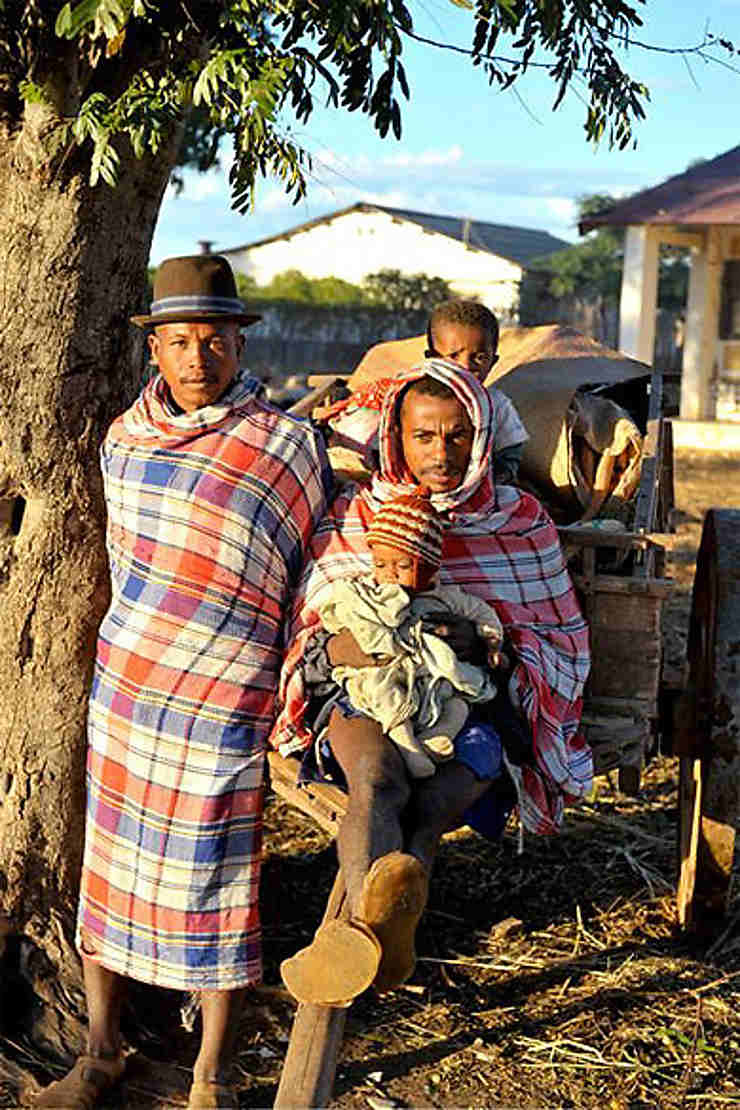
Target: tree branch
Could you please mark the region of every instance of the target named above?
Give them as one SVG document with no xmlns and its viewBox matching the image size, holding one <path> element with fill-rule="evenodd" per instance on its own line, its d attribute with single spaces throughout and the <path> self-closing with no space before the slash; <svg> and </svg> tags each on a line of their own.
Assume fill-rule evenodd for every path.
<svg viewBox="0 0 740 1110">
<path fill-rule="evenodd" d="M 648 51 L 681 56 L 696 55 L 706 61 L 721 65 L 740 74 L 740 68 L 733 66 L 725 60 L 706 53 L 710 47 L 718 46 L 734 54 L 736 50 L 729 41 L 720 40 L 711 35 L 705 36 L 701 43 L 684 47 L 665 47 L 627 38 L 627 36 L 618 32 L 608 31 L 607 36 L 618 40 L 626 47 L 636 47 Z M 500 65 L 522 66 L 522 59 L 508 57 L 496 54 L 476 53 L 472 48 L 439 41 L 411 30 L 400 28 L 406 36 L 425 45 L 496 63 Z M 528 61 L 527 68 L 552 69 L 553 62 L 540 62 Z M 576 72 L 588 72 L 582 67 L 575 67 Z"/>
</svg>

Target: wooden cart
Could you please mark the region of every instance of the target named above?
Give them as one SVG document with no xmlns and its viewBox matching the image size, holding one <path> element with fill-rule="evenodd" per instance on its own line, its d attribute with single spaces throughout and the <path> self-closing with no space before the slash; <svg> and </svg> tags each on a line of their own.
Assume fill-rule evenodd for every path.
<svg viewBox="0 0 740 1110">
<path fill-rule="evenodd" d="M 662 661 L 661 610 L 673 587 L 665 575 L 665 550 L 660 535 L 672 530 L 673 486 L 671 423 L 662 417 L 661 379 L 656 373 L 651 382 L 645 451 L 632 532 L 606 534 L 597 527 L 560 528 L 571 572 L 591 629 L 592 668 L 584 696 L 583 727 L 593 751 L 596 774 L 617 770 L 622 791 L 637 793 L 641 770 L 657 747 L 680 758 L 677 904 L 679 923 L 684 929 L 712 933 L 725 913 L 740 806 L 740 510 L 710 510 L 705 519 L 695 577 L 685 674 L 665 675 Z M 330 1099 L 347 1009 L 298 1004 L 275 1105 L 280 1110 L 325 1106 Z M 273 752 L 268 756 L 272 789 L 334 835 L 345 809 L 345 793 L 331 785 L 296 786 L 296 764 Z M 344 885 L 339 871 L 325 911 L 323 922 L 346 914 Z M 305 412 L 332 388 L 328 381 L 298 407 Z"/>
</svg>

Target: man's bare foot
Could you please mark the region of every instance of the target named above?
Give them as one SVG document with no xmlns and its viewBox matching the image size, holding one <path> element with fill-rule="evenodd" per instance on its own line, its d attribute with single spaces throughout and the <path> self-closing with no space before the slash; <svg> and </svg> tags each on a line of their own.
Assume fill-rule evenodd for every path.
<svg viewBox="0 0 740 1110">
<path fill-rule="evenodd" d="M 234 1087 L 229 1084 L 217 1081 L 208 1081 L 194 1079 L 190 1091 L 186 1110 L 238 1110 L 238 1098 Z"/>
</svg>

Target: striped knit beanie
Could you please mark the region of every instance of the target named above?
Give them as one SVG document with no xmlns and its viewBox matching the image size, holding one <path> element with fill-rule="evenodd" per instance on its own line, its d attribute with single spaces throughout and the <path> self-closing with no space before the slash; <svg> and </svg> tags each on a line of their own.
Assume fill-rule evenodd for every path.
<svg viewBox="0 0 740 1110">
<path fill-rule="evenodd" d="M 367 534 L 367 544 L 381 544 L 408 554 L 435 571 L 439 569 L 442 559 L 443 530 L 440 516 L 431 504 L 429 491 L 421 489 L 417 493 L 401 496 L 384 504 L 375 514 Z"/>
</svg>

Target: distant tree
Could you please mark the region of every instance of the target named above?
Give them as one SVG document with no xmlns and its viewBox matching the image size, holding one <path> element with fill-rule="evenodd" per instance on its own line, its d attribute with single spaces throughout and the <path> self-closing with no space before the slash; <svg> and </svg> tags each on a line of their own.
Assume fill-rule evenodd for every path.
<svg viewBox="0 0 740 1110">
<path fill-rule="evenodd" d="M 259 287 L 254 277 L 237 271 L 235 274 L 238 295 L 244 301 L 248 301 L 253 300 L 259 297 L 260 293 Z"/>
<path fill-rule="evenodd" d="M 662 245 L 660 249 L 659 261 L 658 292 L 657 302 L 659 307 L 678 313 L 684 313 L 686 306 L 690 269 L 690 251 L 684 248 Z"/>
<path fill-rule="evenodd" d="M 297 269 L 290 269 L 279 273 L 265 286 L 259 286 L 253 277 L 240 273 L 236 274 L 237 286 L 240 297 L 245 300 L 265 300 L 286 301 L 327 306 L 340 305 L 361 305 L 369 303 L 363 288 L 338 277 L 310 278 Z"/>
<path fill-rule="evenodd" d="M 330 305 L 362 305 L 367 303 L 367 297 L 362 287 L 337 277 L 327 277 L 314 280 L 312 284 L 314 299 L 317 304 Z"/>
<path fill-rule="evenodd" d="M 573 295 L 587 298 L 599 296 L 608 301 L 617 300 L 620 292 L 624 244 L 624 228 L 603 227 L 591 232 L 584 241 L 562 249 L 531 263 L 531 269 L 543 271 L 548 275 L 547 290 L 555 299 Z M 595 215 L 615 205 L 615 198 L 605 194 L 596 194 L 580 198 L 578 202 L 578 220 Z"/>
<path fill-rule="evenodd" d="M 444 279 L 423 274 L 406 275 L 397 269 L 384 269 L 375 273 L 367 275 L 362 286 L 369 302 L 393 310 L 415 310 L 430 311 L 441 301 L 449 299 L 452 295 L 449 285 Z"/>
<path fill-rule="evenodd" d="M 259 294 L 269 299 L 293 301 L 303 303 L 310 303 L 314 300 L 311 279 L 297 269 L 289 269 L 275 275 L 269 284 L 260 288 Z"/>
<path fill-rule="evenodd" d="M 623 264 L 625 228 L 604 226 L 589 232 L 583 241 L 532 262 L 529 268 L 534 272 L 531 281 L 555 300 L 574 295 L 586 301 L 600 301 L 603 307 L 619 304 Z M 680 311 L 685 303 L 689 274 L 688 252 L 679 248 L 665 246 L 660 250 L 658 301 L 660 307 Z M 595 194 L 580 198 L 578 202 L 578 221 L 613 207 L 617 199 L 607 194 Z M 522 288 L 522 297 L 532 296 L 531 291 Z"/>
</svg>

